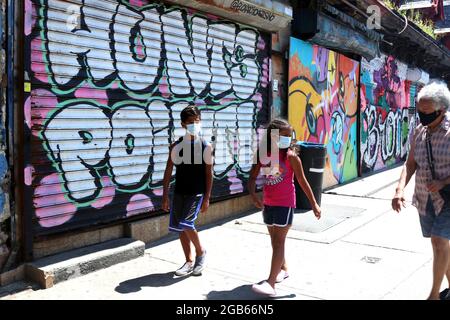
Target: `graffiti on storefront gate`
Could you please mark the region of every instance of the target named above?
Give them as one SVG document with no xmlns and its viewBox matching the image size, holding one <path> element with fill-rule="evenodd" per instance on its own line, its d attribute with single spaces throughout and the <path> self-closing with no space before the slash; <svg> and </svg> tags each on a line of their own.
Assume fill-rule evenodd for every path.
<svg viewBox="0 0 450 320">
<path fill-rule="evenodd" d="M 215 180 L 213 196 L 218 197 L 243 192 L 251 161 L 254 146 L 249 139 L 267 119 L 267 92 L 269 77 L 269 62 L 267 37 L 256 30 L 233 23 L 221 21 L 216 17 L 200 14 L 190 9 L 153 4 L 148 1 L 84 1 L 26 0 L 25 32 L 28 42 L 31 91 L 25 103 L 25 116 L 32 143 L 31 158 L 25 170 L 25 181 L 32 189 L 35 213 L 40 226 L 55 227 L 74 219 L 74 213 L 92 214 L 94 219 L 102 220 L 94 212 L 104 213 L 109 219 L 132 215 L 158 209 L 161 197 L 161 185 L 169 143 L 181 134 L 179 113 L 185 106 L 195 104 L 202 110 L 203 133 L 206 138 L 217 137 L 212 143 L 216 148 L 214 171 Z"/>
<path fill-rule="evenodd" d="M 409 149 L 409 133 L 415 122 L 414 116 L 409 116 L 409 108 L 411 104 L 410 95 L 410 82 L 406 80 L 407 65 L 396 60 L 391 56 L 382 56 L 369 62 L 363 59 L 361 74 L 361 167 L 363 173 L 370 172 L 388 167 L 404 160 Z"/>
<path fill-rule="evenodd" d="M 319 46 L 310 44 L 297 39 L 291 38 L 289 66 L 289 120 L 295 131 L 297 140 L 325 144 L 327 148 L 327 156 L 324 180 L 324 186 L 330 186 L 347 181 L 357 176 L 357 105 L 358 101 L 357 90 L 359 82 L 359 63 L 343 55 Z"/>
</svg>

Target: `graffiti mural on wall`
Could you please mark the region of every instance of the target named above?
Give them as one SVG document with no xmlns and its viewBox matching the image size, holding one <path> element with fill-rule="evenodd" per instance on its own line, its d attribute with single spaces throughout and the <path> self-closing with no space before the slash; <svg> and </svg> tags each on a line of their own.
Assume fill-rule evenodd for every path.
<svg viewBox="0 0 450 320">
<path fill-rule="evenodd" d="M 213 198 L 244 192 L 254 147 L 250 138 L 266 119 L 269 64 L 267 37 L 256 30 L 200 14 L 190 9 L 166 6 L 145 1 L 105 1 L 83 0 L 76 1 L 34 0 L 26 2 L 25 32 L 27 37 L 31 91 L 25 103 L 26 122 L 32 143 L 29 162 L 25 171 L 26 184 L 30 186 L 35 214 L 40 227 L 53 227 L 69 222 L 110 220 L 159 209 L 162 190 L 162 181 L 169 144 L 182 134 L 179 114 L 185 106 L 195 104 L 202 110 L 202 131 L 206 139 L 211 139 L 215 150 Z"/>
<path fill-rule="evenodd" d="M 411 104 L 410 95 L 410 82 L 406 80 L 407 65 L 396 60 L 391 56 L 382 56 L 369 62 L 363 59 L 361 73 L 361 171 L 365 173 L 385 168 L 404 160 L 409 149 L 409 142 L 408 138 L 411 126 L 414 126 L 414 116 L 410 118 L 408 109 Z"/>
<path fill-rule="evenodd" d="M 291 38 L 289 69 L 289 120 L 295 131 L 297 140 L 319 143 L 327 145 L 327 155 L 324 182 L 325 187 L 344 182 L 357 176 L 357 110 L 358 96 L 357 91 L 359 80 L 359 63 L 333 51 L 295 39 Z"/>
</svg>

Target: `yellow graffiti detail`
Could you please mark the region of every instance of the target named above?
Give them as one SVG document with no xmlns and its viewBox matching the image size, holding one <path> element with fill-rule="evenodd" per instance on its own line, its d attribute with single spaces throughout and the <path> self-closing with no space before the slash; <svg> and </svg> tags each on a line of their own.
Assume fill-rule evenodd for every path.
<svg viewBox="0 0 450 320">
<path fill-rule="evenodd" d="M 307 105 L 310 104 L 312 108 L 315 119 L 323 115 L 321 104 L 322 97 L 306 79 L 298 79 L 291 84 L 289 88 L 289 110 L 288 115 L 290 124 L 292 125 L 296 135 L 296 139 L 300 141 L 307 141 L 311 135 L 306 118 Z"/>
<path fill-rule="evenodd" d="M 327 77 L 329 84 L 330 88 L 334 86 L 335 82 L 337 69 L 336 56 L 335 52 L 331 51 L 329 51 L 328 64 L 328 77 Z"/>
</svg>

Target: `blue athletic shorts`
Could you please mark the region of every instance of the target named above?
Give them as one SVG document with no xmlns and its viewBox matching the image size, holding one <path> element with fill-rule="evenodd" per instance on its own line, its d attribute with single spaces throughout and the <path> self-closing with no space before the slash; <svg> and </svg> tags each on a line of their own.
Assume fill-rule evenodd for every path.
<svg viewBox="0 0 450 320">
<path fill-rule="evenodd" d="M 440 213 L 436 217 L 435 211 L 430 198 L 429 198 L 427 203 L 426 210 L 426 215 L 420 215 L 420 222 L 423 236 L 427 238 L 434 236 L 445 238 L 450 240 L 450 209 L 449 202 L 445 205 Z"/>
<path fill-rule="evenodd" d="M 288 225 L 292 225 L 293 218 L 294 208 L 288 207 L 274 206 L 270 206 L 264 205 L 263 214 L 263 219 L 265 224 L 269 226 L 275 226 L 284 227 Z"/>
<path fill-rule="evenodd" d="M 202 205 L 203 199 L 203 194 L 193 195 L 183 195 L 174 193 L 173 198 L 172 204 L 170 214 L 169 231 L 181 232 L 186 229 L 195 230 L 195 226 L 194 224 Z"/>
</svg>

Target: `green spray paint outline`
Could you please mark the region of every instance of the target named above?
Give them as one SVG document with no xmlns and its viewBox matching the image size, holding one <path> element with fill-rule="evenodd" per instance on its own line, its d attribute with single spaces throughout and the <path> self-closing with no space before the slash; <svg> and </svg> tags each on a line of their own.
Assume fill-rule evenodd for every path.
<svg viewBox="0 0 450 320">
<path fill-rule="evenodd" d="M 48 83 L 51 85 L 51 91 L 59 96 L 69 94 L 86 85 L 93 89 L 107 90 L 117 84 L 117 87 L 124 90 L 130 98 L 146 100 L 146 104 L 157 99 L 172 104 L 179 102 L 185 102 L 190 103 L 194 101 L 198 98 L 197 94 L 189 98 L 184 97 L 168 99 L 153 96 L 153 94 L 159 90 L 157 85 L 150 91 L 146 93 L 138 93 L 123 86 L 123 80 L 116 75 L 116 79 L 111 79 L 110 83 L 101 87 L 94 84 L 92 75 L 88 67 L 86 70 L 88 78 L 82 80 L 74 87 L 66 90 L 60 89 L 61 85 L 54 79 L 54 74 L 50 69 L 49 50 L 47 50 L 46 45 L 49 41 L 46 35 L 47 28 L 43 27 L 48 21 L 48 17 L 45 16 L 45 0 L 40 0 L 39 19 L 42 55 L 43 60 L 47 74 Z M 257 58 L 258 54 L 257 52 L 254 59 L 258 72 L 258 80 L 252 95 L 247 99 L 240 98 L 234 93 L 236 99 L 226 104 L 200 107 L 200 109 L 208 109 L 216 112 L 226 108 L 234 104 L 239 105 L 243 103 L 250 102 L 252 97 L 257 93 L 260 87 L 262 74 L 261 70 L 261 66 Z M 96 102 L 95 100 L 87 98 L 67 100 L 57 104 L 55 108 L 47 114 L 52 118 L 54 114 L 71 103 L 83 103 L 91 104 L 104 110 L 113 111 L 123 103 L 117 103 L 110 107 Z M 42 130 L 38 134 L 49 157 L 52 162 L 52 166 L 56 169 L 64 192 L 69 192 L 65 184 L 68 182 L 61 176 L 61 172 L 64 172 L 52 154 L 43 135 Z M 158 4 L 149 4 L 138 9 L 138 11 L 143 11 L 155 8 L 163 8 L 165 13 L 177 10 L 184 11 L 189 14 L 186 9 L 178 6 L 170 6 L 170 9 L 166 6 Z M 233 22 L 229 22 L 240 28 L 240 31 L 246 30 L 250 30 L 255 32 L 257 36 L 255 40 L 255 47 L 256 49 L 261 36 L 256 29 Z M 94 199 L 86 202 L 81 203 L 69 198 L 67 194 L 64 194 L 66 199 L 78 207 L 85 207 L 96 201 L 98 196 Z M 192 19 L 197 16 L 203 18 L 208 21 L 215 21 L 201 14 L 194 13 L 190 15 L 188 21 L 190 34 L 192 34 Z M 123 190 L 116 185 L 118 191 L 130 193 L 141 191 L 146 188 L 146 182 L 140 188 Z M 246 178 L 250 173 L 242 171 L 237 161 L 231 168 L 227 168 L 227 172 L 234 168 Z M 97 178 L 102 179 L 98 172 L 106 166 L 109 175 L 109 164 L 107 161 L 105 165 L 99 166 L 93 166 Z M 210 97 L 214 103 L 219 103 L 224 98 L 216 99 L 209 91 L 203 99 Z M 122 4 L 127 7 L 137 9 L 128 2 L 119 0 L 117 7 Z M 162 75 L 167 75 L 167 68 L 163 68 Z M 141 108 L 141 103 L 134 101 L 134 104 Z M 47 126 L 49 119 L 45 120 L 45 127 Z M 150 180 L 148 186 L 154 185 Z M 254 113 L 252 118 L 256 118 L 256 113 Z M 190 37 L 187 41 L 191 44 Z M 129 101 L 124 102 L 130 105 Z M 216 23 L 221 23 L 218 19 Z M 168 88 L 171 92 L 169 84 Z M 165 67 L 167 62 L 166 58 Z M 167 77 L 169 83 L 169 77 Z"/>
<path fill-rule="evenodd" d="M 41 43 L 42 56 L 47 74 L 48 84 L 50 84 L 52 92 L 58 95 L 67 95 L 86 85 L 89 85 L 91 89 L 101 89 L 105 90 L 110 89 L 116 84 L 121 89 L 127 92 L 127 95 L 136 99 L 142 100 L 152 96 L 157 91 L 158 85 L 154 86 L 153 90 L 145 93 L 137 93 L 123 86 L 122 82 L 124 82 L 118 75 L 108 84 L 102 87 L 100 87 L 94 84 L 92 75 L 88 67 L 86 70 L 88 77 L 72 88 L 66 90 L 60 89 L 61 85 L 54 78 L 54 74 L 50 69 L 51 62 L 46 55 L 50 55 L 50 50 L 47 49 L 45 44 L 50 42 L 45 33 L 49 30 L 43 26 L 48 20 L 44 13 L 47 7 L 45 5 L 48 0 L 40 0 L 39 20 Z M 116 8 L 121 4 L 122 4 L 128 7 L 133 7 L 128 4 L 119 0 Z M 158 7 L 160 5 L 153 5 L 154 7 Z M 113 71 L 117 73 L 117 70 Z"/>
<path fill-rule="evenodd" d="M 124 85 L 124 80 L 122 80 L 118 74 L 111 82 L 104 86 L 97 86 L 93 81 L 93 77 L 89 67 L 86 68 L 87 78 L 82 80 L 72 88 L 64 90 L 59 87 L 63 86 L 56 81 L 54 74 L 50 68 L 51 63 L 49 58 L 50 50 L 45 46 L 50 42 L 46 34 L 49 30 L 45 26 L 49 19 L 45 15 L 45 10 L 48 10 L 48 6 L 45 5 L 48 0 L 40 0 L 39 20 L 42 56 L 45 67 L 48 82 L 51 86 L 51 91 L 58 95 L 64 95 L 69 94 L 86 85 L 93 89 L 101 89 L 105 90 L 110 89 L 116 84 L 121 89 L 125 91 L 130 98 L 142 100 L 151 98 L 155 92 L 158 92 L 160 83 L 156 84 L 153 89 L 145 93 L 137 93 Z M 135 11 L 143 12 L 154 8 L 158 9 L 163 8 L 164 14 L 178 10 L 188 13 L 186 9 L 179 6 L 172 6 L 168 7 L 160 4 L 151 4 L 138 8 L 129 4 L 129 2 L 118 0 L 117 8 L 121 5 L 121 4 Z M 255 61 L 258 71 L 258 80 L 254 90 L 248 99 L 240 98 L 234 93 L 236 100 L 228 104 L 237 103 L 249 100 L 257 93 L 260 87 L 262 74 L 261 70 L 261 66 L 259 62 L 256 58 L 258 54 L 255 54 Z M 255 42 L 256 49 L 260 36 L 257 29 L 246 26 L 233 22 L 228 22 L 238 27 L 242 31 L 249 30 L 255 32 L 257 36 Z M 190 16 L 188 23 L 189 29 L 189 35 L 192 35 L 192 18 L 196 17 L 200 17 L 210 21 L 206 16 L 196 13 Z M 173 94 L 175 93 L 171 90 L 170 81 L 167 72 L 167 58 L 164 62 L 164 67 L 161 71 L 161 75 L 167 77 L 169 91 Z M 203 99 L 211 98 L 213 102 L 218 103 L 223 99 L 217 99 L 209 91 Z M 196 94 L 190 98 L 194 101 L 200 97 Z M 188 37 L 188 42 L 192 48 L 191 37 Z M 181 97 L 178 99 L 186 99 L 186 97 Z M 115 68 L 114 73 L 119 71 Z M 232 88 L 235 86 L 232 82 Z M 221 23 L 218 19 L 217 23 Z M 145 51 L 147 49 L 144 45 Z M 188 76 L 189 82 L 191 81 Z"/>
<path fill-rule="evenodd" d="M 149 174 L 149 178 L 145 181 L 141 182 L 142 184 L 135 187 L 127 188 L 126 189 L 122 188 L 122 184 L 115 182 L 113 172 L 112 174 L 113 169 L 110 164 L 108 159 L 105 165 L 106 170 L 109 177 L 113 182 L 116 187 L 116 190 L 120 191 L 124 193 L 133 193 L 140 192 L 147 189 L 152 189 L 149 187 L 152 179 L 150 177 L 150 172 L 154 172 L 150 169 L 151 163 L 149 163 L 146 174 Z M 111 108 L 111 116 L 118 110 L 125 106 L 132 106 L 137 107 L 143 109 L 148 117 L 149 121 L 152 126 L 152 120 L 148 112 L 148 105 L 150 105 L 145 102 L 131 101 L 125 100 L 127 101 L 121 101 L 114 104 Z M 112 133 L 114 129 L 112 125 L 111 119 L 110 117 L 111 131 Z M 152 134 L 152 139 L 154 142 L 154 137 Z M 151 149 L 153 152 L 153 142 Z M 157 100 L 162 100 L 160 99 L 154 99 Z M 113 137 L 110 138 L 113 139 Z M 109 159 L 109 153 L 108 156 Z M 149 156 L 152 157 L 152 155 Z"/>
<path fill-rule="evenodd" d="M 53 150 L 50 148 L 48 140 L 45 136 L 44 131 L 46 130 L 47 126 L 53 119 L 54 114 L 60 112 L 70 104 L 74 104 L 75 103 L 79 104 L 83 103 L 90 104 L 96 107 L 99 107 L 102 111 L 111 109 L 104 105 L 100 104 L 96 101 L 92 99 L 71 99 L 57 104 L 55 108 L 47 114 L 47 118 L 43 125 L 44 129 L 39 132 L 38 135 L 42 142 L 43 146 L 46 151 L 47 156 L 50 160 L 52 162 L 52 166 L 57 170 L 58 177 L 60 180 L 60 184 L 61 188 L 64 193 L 64 198 L 70 203 L 75 205 L 77 209 L 80 208 L 89 206 L 98 199 L 101 192 L 101 190 L 98 191 L 98 195 L 93 199 L 88 201 L 82 202 L 70 198 L 69 195 L 71 191 L 67 189 L 66 185 L 69 181 L 64 179 L 65 172 L 62 168 L 62 161 L 58 161 L 58 159 L 55 159 L 53 155 Z M 99 166 L 95 165 L 91 167 L 94 168 L 95 174 L 94 179 L 97 177 L 101 184 L 101 178 L 102 178 L 99 174 L 99 170 L 101 170 L 105 165 Z M 112 141 L 112 127 L 111 129 L 111 139 Z M 111 147 L 111 141 L 110 143 L 109 148 Z"/>
</svg>

